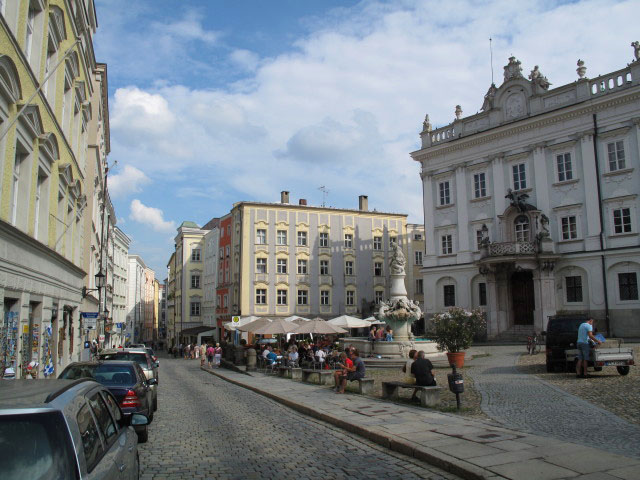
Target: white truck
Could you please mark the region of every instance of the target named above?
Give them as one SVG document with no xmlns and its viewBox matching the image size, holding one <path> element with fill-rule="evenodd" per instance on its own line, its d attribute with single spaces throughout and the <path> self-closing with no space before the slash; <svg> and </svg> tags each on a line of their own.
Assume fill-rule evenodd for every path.
<svg viewBox="0 0 640 480">
<path fill-rule="evenodd" d="M 610 348 L 603 348 L 599 346 L 591 348 L 591 355 L 588 363 L 589 367 L 593 367 L 595 371 L 601 371 L 603 367 L 615 366 L 619 374 L 624 376 L 628 374 L 631 366 L 635 365 L 633 349 L 629 347 L 623 347 L 622 343 L 618 341 L 618 347 Z M 572 349 L 565 352 L 566 356 L 567 370 L 573 366 L 573 371 L 576 371 L 578 350 Z"/>
</svg>

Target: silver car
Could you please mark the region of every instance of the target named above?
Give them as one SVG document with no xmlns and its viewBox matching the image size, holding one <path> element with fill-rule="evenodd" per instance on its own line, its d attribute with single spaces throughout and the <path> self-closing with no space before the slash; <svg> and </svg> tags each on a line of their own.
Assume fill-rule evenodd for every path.
<svg viewBox="0 0 640 480">
<path fill-rule="evenodd" d="M 102 385 L 89 379 L 69 380 L 25 380 L 0 383 L 0 468 L 3 480 L 53 478 L 102 480 L 135 479 L 139 478 L 139 463 L 137 447 L 137 436 L 132 425 L 145 425 L 148 421 L 146 416 L 137 413 L 125 418 L 111 393 Z"/>
</svg>

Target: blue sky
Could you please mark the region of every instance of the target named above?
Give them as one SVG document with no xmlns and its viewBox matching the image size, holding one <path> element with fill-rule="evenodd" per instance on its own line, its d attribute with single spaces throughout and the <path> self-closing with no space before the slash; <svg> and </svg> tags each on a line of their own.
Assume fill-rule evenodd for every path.
<svg viewBox="0 0 640 480">
<path fill-rule="evenodd" d="M 452 122 L 456 105 L 461 104 L 465 116 L 477 112 L 491 80 L 488 38 L 493 37 L 495 79 L 499 85 L 507 58 L 513 53 L 522 63 L 525 75 L 537 64 L 555 87 L 576 80 L 576 59 L 585 59 L 588 77 L 622 68 L 633 58 L 631 42 L 638 39 L 637 18 L 640 0 L 589 0 L 569 2 L 504 0 L 498 1 L 254 0 L 135 0 L 96 0 L 99 27 L 94 42 L 97 61 L 108 63 L 111 134 L 111 159 L 119 162 L 108 178 L 120 228 L 132 238 L 131 253 L 139 253 L 162 280 L 178 224 L 187 219 L 201 224 L 230 210 L 233 203 L 242 200 L 278 201 L 280 190 L 290 190 L 293 203 L 303 197 L 316 206 L 322 202 L 321 184 L 329 190 L 328 205 L 356 209 L 358 195 L 368 194 L 370 209 L 407 213 L 411 222 L 422 223 L 420 170 L 407 154 L 419 147 L 419 132 L 426 112 L 437 127 Z"/>
</svg>

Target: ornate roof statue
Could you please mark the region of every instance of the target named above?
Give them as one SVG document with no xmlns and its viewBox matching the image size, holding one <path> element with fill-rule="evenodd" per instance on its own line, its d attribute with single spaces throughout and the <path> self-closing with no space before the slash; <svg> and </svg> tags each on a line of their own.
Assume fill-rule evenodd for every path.
<svg viewBox="0 0 640 480">
<path fill-rule="evenodd" d="M 633 61 L 639 61 L 640 59 L 640 43 L 639 41 L 635 41 L 631 43 L 631 46 L 634 47 L 634 54 L 635 60 Z"/>
<path fill-rule="evenodd" d="M 509 57 L 509 62 L 504 68 L 504 82 L 514 79 L 524 78 L 522 74 L 521 62 L 517 60 L 514 56 Z"/>
<path fill-rule="evenodd" d="M 539 87 L 544 90 L 548 90 L 549 86 L 551 85 L 547 78 L 541 73 L 537 64 L 530 73 L 529 77 L 528 77 L 535 86 Z"/>
<path fill-rule="evenodd" d="M 492 109 L 493 107 L 493 101 L 495 97 L 495 95 L 498 89 L 494 83 L 492 83 L 484 97 L 484 101 L 481 110 L 483 111 L 487 111 Z"/>
<path fill-rule="evenodd" d="M 578 69 L 577 67 L 576 71 L 579 77 L 579 79 L 581 79 L 585 78 L 587 67 L 584 66 L 585 62 L 583 60 L 579 59 L 578 59 L 577 63 Z"/>
<path fill-rule="evenodd" d="M 456 105 L 455 112 L 456 120 L 460 120 L 463 112 L 460 105 Z"/>
<path fill-rule="evenodd" d="M 519 212 L 523 213 L 529 210 L 533 210 L 536 208 L 527 202 L 529 195 L 523 192 L 514 191 L 510 188 L 509 188 L 505 197 L 509 199 L 511 206 L 514 206 Z"/>
<path fill-rule="evenodd" d="M 405 268 L 406 260 L 402 251 L 398 244 L 394 242 L 392 245 L 393 252 L 391 256 L 390 264 L 390 268 L 391 274 L 400 275 L 405 275 Z"/>
<path fill-rule="evenodd" d="M 429 116 L 430 115 L 426 114 L 425 119 L 423 123 L 423 131 L 430 132 L 431 132 L 432 128 L 431 124 L 429 120 Z"/>
</svg>

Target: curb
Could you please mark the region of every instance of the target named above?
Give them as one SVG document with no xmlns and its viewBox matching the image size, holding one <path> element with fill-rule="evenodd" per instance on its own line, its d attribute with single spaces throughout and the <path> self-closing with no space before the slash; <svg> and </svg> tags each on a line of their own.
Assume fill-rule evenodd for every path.
<svg viewBox="0 0 640 480">
<path fill-rule="evenodd" d="M 485 470 L 477 466 L 443 453 L 423 447 L 417 446 L 405 440 L 373 430 L 352 424 L 334 416 L 319 412 L 309 407 L 300 404 L 250 385 L 247 385 L 219 374 L 202 365 L 201 370 L 228 382 L 259 394 L 286 406 L 303 414 L 325 422 L 354 434 L 361 436 L 381 446 L 391 450 L 417 459 L 469 480 L 485 480 L 502 478 L 493 472 Z"/>
</svg>

